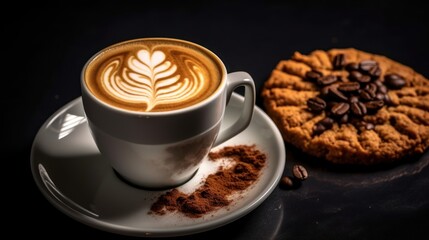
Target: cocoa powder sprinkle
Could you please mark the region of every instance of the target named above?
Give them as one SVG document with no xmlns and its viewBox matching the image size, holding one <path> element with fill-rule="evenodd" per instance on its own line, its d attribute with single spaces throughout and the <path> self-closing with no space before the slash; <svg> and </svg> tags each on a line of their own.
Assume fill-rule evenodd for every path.
<svg viewBox="0 0 429 240">
<path fill-rule="evenodd" d="M 164 215 L 168 212 L 180 212 L 188 217 L 195 218 L 202 217 L 203 215 L 229 205 L 233 201 L 228 197 L 235 193 L 246 189 L 257 180 L 263 167 L 265 166 L 267 157 L 266 154 L 257 149 L 254 145 L 238 145 L 236 146 L 227 146 L 215 152 L 210 152 L 208 158 L 212 161 L 216 161 L 222 159 L 229 159 L 233 163 L 227 167 L 220 167 L 215 173 L 211 174 L 207 177 L 202 185 L 190 194 L 186 194 L 175 188 L 163 194 L 155 201 L 151 207 L 150 214 Z"/>
</svg>

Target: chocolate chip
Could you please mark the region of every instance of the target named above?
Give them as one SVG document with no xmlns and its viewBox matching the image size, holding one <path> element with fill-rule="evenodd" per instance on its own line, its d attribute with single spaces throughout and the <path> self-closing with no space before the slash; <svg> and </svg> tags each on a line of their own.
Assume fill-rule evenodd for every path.
<svg viewBox="0 0 429 240">
<path fill-rule="evenodd" d="M 369 70 L 375 66 L 379 65 L 378 64 L 376 61 L 372 60 L 364 60 L 359 63 L 359 69 L 364 72 L 369 72 Z"/>
<path fill-rule="evenodd" d="M 333 66 L 335 70 L 339 70 L 343 68 L 344 67 L 346 63 L 345 62 L 345 55 L 343 54 L 338 54 L 334 57 L 333 62 Z"/>
<path fill-rule="evenodd" d="M 406 80 L 401 76 L 397 74 L 387 74 L 389 75 L 385 75 L 384 78 L 386 85 L 391 89 L 401 89 L 406 84 Z"/>
<path fill-rule="evenodd" d="M 318 81 L 316 80 L 320 78 L 324 75 L 322 73 L 316 70 L 313 70 L 306 72 L 305 77 L 307 80 Z"/>
<path fill-rule="evenodd" d="M 312 111 L 319 112 L 325 109 L 326 108 L 326 104 L 325 100 L 322 99 L 318 97 L 315 97 L 308 100 L 307 103 L 308 108 Z"/>
<path fill-rule="evenodd" d="M 342 102 L 335 104 L 331 109 L 331 113 L 332 113 L 337 116 L 340 116 L 344 114 L 349 110 L 350 106 L 349 104 L 344 102 Z"/>
<path fill-rule="evenodd" d="M 301 165 L 294 165 L 292 170 L 293 176 L 297 179 L 301 180 L 302 181 L 307 179 L 308 177 L 308 173 L 306 169 Z"/>
</svg>

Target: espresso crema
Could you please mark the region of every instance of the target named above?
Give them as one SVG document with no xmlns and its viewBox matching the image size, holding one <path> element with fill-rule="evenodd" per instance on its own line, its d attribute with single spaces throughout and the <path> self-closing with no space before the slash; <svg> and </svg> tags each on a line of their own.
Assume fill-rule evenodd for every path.
<svg viewBox="0 0 429 240">
<path fill-rule="evenodd" d="M 222 67 L 218 59 L 210 52 L 191 43 L 169 39 L 139 39 L 114 45 L 104 50 L 90 62 L 84 72 L 85 84 L 95 97 L 108 104 L 122 109 L 145 112 L 156 112 L 169 111 L 184 108 L 195 104 L 207 98 L 217 90 L 222 80 Z"/>
</svg>

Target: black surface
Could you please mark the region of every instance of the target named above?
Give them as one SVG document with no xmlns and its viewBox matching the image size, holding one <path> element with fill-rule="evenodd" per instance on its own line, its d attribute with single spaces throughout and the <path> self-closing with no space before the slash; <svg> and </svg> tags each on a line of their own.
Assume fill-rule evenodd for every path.
<svg viewBox="0 0 429 240">
<path fill-rule="evenodd" d="M 64 236 L 73 238 L 124 239 L 128 237 L 107 233 L 88 227 L 69 218 L 51 206 L 38 190 L 31 176 L 29 160 L 31 144 L 39 128 L 47 118 L 66 103 L 80 95 L 79 77 L 82 66 L 91 55 L 110 44 L 133 38 L 161 36 L 180 38 L 198 43 L 212 50 L 223 60 L 229 71 L 245 70 L 253 76 L 258 92 L 278 60 L 289 58 L 295 50 L 306 54 L 315 49 L 327 49 L 335 47 L 353 47 L 366 51 L 384 55 L 412 67 L 418 72 L 429 78 L 429 24 L 425 7 L 411 1 L 344 1 L 340 4 L 327 1 L 267 1 L 253 4 L 246 1 L 231 1 L 227 4 L 216 1 L 142 1 L 92 2 L 90 6 L 85 2 L 59 3 L 31 6 L 22 4 L 10 9 L 14 18 L 2 17 L 3 38 L 7 41 L 3 51 L 3 58 L 12 63 L 3 69 L 3 89 L 1 97 L 5 111 L 2 115 L 2 150 L 6 167 L 12 163 L 11 171 L 3 171 L 14 176 L 5 183 L 12 212 L 6 231 L 18 233 L 32 227 L 31 236 L 46 238 Z M 288 154 L 286 174 L 290 174 L 290 166 L 295 161 L 300 161 L 310 169 L 310 177 L 298 190 L 288 191 L 277 188 L 269 198 L 253 212 L 237 221 L 215 230 L 187 237 L 182 239 L 388 239 L 415 238 L 426 235 L 429 224 L 429 178 L 428 157 L 410 163 L 383 169 L 353 171 L 337 169 L 313 161 L 287 145 Z M 262 106 L 259 98 L 257 104 Z"/>
</svg>

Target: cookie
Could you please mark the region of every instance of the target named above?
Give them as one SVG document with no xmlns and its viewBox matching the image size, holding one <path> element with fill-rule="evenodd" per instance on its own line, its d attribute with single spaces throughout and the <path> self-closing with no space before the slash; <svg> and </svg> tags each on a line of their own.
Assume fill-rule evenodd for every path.
<svg viewBox="0 0 429 240">
<path fill-rule="evenodd" d="M 265 110 L 279 128 L 285 141 L 294 145 L 304 152 L 337 164 L 371 165 L 398 161 L 408 156 L 422 153 L 429 147 L 429 80 L 417 73 L 412 69 L 384 56 L 369 53 L 351 48 L 346 49 L 332 49 L 328 51 L 316 50 L 307 55 L 295 52 L 291 59 L 280 61 L 262 88 L 262 94 Z"/>
</svg>

